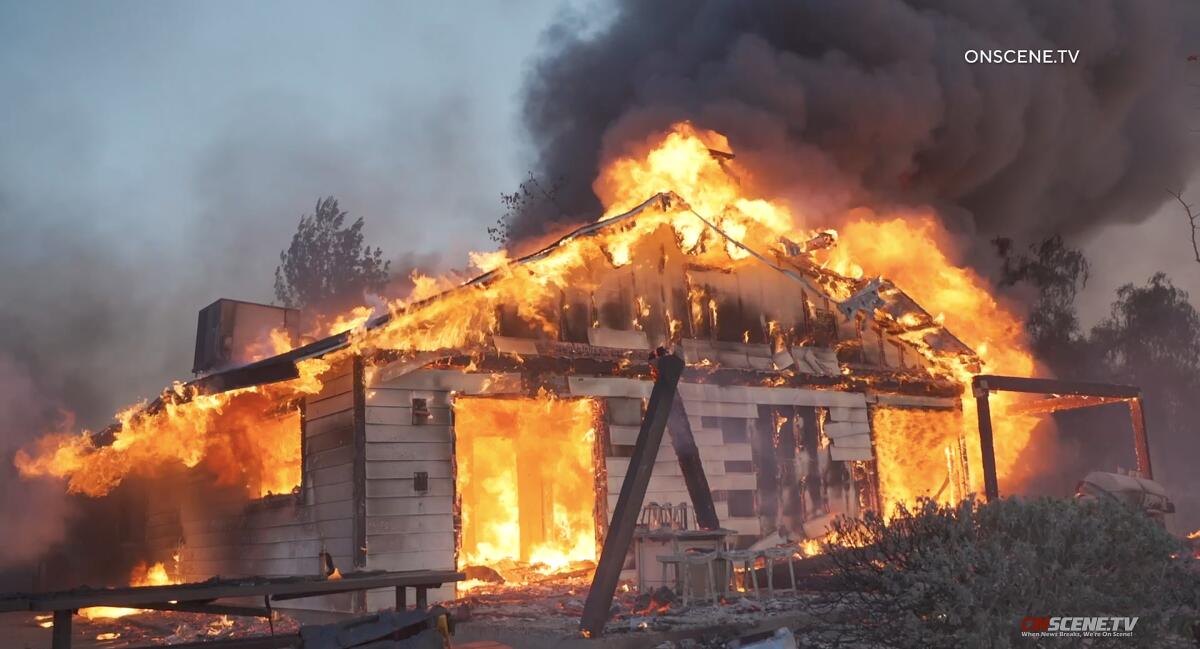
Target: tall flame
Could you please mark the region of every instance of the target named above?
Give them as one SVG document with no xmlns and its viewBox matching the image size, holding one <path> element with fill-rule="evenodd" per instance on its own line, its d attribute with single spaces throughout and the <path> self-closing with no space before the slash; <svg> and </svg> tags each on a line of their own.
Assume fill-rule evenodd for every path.
<svg viewBox="0 0 1200 649">
<path fill-rule="evenodd" d="M 454 350 L 459 353 L 482 346 L 498 331 L 501 313 L 507 313 L 549 337 L 557 337 L 562 317 L 561 291 L 588 281 L 587 269 L 631 264 L 635 242 L 667 226 L 681 251 L 702 265 L 729 268 L 752 262 L 751 255 L 777 252 L 782 236 L 793 240 L 809 231 L 801 215 L 793 214 L 791 205 L 768 196 L 750 195 L 754 177 L 735 158 L 729 142 L 720 134 L 680 122 L 660 136 L 650 138 L 605 165 L 592 187 L 605 206 L 604 220 L 632 209 L 658 192 L 672 192 L 669 199 L 593 236 L 566 238 L 550 253 L 513 264 L 502 254 L 474 255 L 476 268 L 493 273 L 484 280 L 464 284 L 460 278 L 415 276 L 413 293 L 377 311 L 388 316 L 371 328 L 363 326 L 376 311 L 365 307 L 328 318 L 321 334 L 348 328 L 349 346 L 326 359 L 301 362 L 301 379 L 214 395 L 186 394 L 164 400 L 164 406 L 151 414 L 136 406 L 117 415 L 121 426 L 110 446 L 96 446 L 90 434 L 51 434 L 16 459 L 22 474 L 67 477 L 71 491 L 102 496 L 131 471 L 148 471 L 165 464 L 206 465 L 225 481 L 242 483 L 251 494 L 285 491 L 299 481 L 298 435 L 290 423 L 275 425 L 280 405 L 321 390 L 321 375 L 331 364 L 355 353 L 385 348 L 404 352 Z M 893 280 L 978 353 L 987 371 L 1028 376 L 1034 363 L 1025 346 L 1020 319 L 993 297 L 985 280 L 945 254 L 947 234 L 932 213 L 924 212 L 877 214 L 863 210 L 849 214 L 840 236 L 820 232 L 826 242 L 838 241 L 836 247 L 815 254 L 827 267 L 850 277 L 883 275 Z M 1004 398 L 994 400 L 998 465 L 1002 478 L 1014 470 L 1020 453 L 1029 443 L 1032 420 L 1006 414 Z M 681 320 L 691 317 L 718 321 L 718 304 L 709 298 L 706 303 L 692 302 L 693 313 L 666 313 L 673 336 Z M 966 384 L 971 371 L 964 365 L 948 370 L 948 378 Z M 643 309 L 639 306 L 630 326 L 642 328 Z M 964 421 L 971 422 L 972 401 L 966 398 Z M 974 445 L 977 436 L 964 428 L 965 440 Z M 276 351 L 289 342 L 275 336 Z M 971 470 L 971 481 L 978 483 L 979 471 Z M 969 448 L 973 464 L 979 449 Z"/>
<path fill-rule="evenodd" d="M 543 391 L 534 399 L 463 398 L 455 402 L 456 447 L 458 492 L 462 498 L 463 539 L 460 565 L 493 565 L 506 560 L 537 564 L 548 570 L 559 570 L 576 561 L 595 561 L 596 555 L 594 453 L 597 407 L 591 399 L 558 399 Z"/>
</svg>

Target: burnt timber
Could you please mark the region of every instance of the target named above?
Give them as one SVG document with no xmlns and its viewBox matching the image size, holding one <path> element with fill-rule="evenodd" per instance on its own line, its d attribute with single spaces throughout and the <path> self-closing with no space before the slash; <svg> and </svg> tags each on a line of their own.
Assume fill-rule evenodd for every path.
<svg viewBox="0 0 1200 649">
<path fill-rule="evenodd" d="M 259 577 L 235 579 L 215 579 L 198 583 L 99 589 L 81 588 L 68 591 L 4 595 L 0 596 L 0 612 L 29 611 L 54 613 L 53 649 L 68 649 L 71 645 L 71 617 L 77 609 L 95 606 L 107 606 L 231 614 L 230 607 L 210 604 L 222 598 L 263 598 L 264 609 L 244 610 L 234 614 L 266 614 L 271 602 L 283 600 L 384 588 L 396 589 L 398 608 L 403 605 L 403 589 L 413 588 L 417 591 L 418 609 L 424 608 L 425 590 L 461 580 L 466 576 L 456 571 L 412 571 L 400 572 L 349 573 L 341 579 L 305 577 Z"/>
<path fill-rule="evenodd" d="M 995 460 L 989 396 L 992 391 L 1001 391 L 1047 395 L 1051 398 L 1020 405 L 1015 411 L 1031 414 L 1043 414 L 1064 410 L 1091 407 L 1120 402 L 1128 403 L 1134 438 L 1134 447 L 1139 474 L 1153 480 L 1148 437 L 1146 429 L 1140 388 L 1127 385 L 980 374 L 972 378 L 972 391 L 977 403 L 978 426 L 984 475 L 985 495 L 988 501 L 998 499 L 999 493 Z"/>
</svg>

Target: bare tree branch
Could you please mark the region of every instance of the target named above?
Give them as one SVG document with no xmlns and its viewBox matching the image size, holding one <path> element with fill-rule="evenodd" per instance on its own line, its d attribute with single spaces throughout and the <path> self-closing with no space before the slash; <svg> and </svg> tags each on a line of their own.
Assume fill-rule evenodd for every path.
<svg viewBox="0 0 1200 649">
<path fill-rule="evenodd" d="M 1183 199 L 1180 193 L 1168 190 L 1168 193 L 1175 198 L 1178 203 L 1182 206 L 1189 221 L 1189 225 L 1191 230 L 1191 239 L 1195 260 L 1200 264 L 1200 246 L 1197 241 L 1198 219 L 1200 219 L 1200 213 L 1193 212 L 1192 206 Z"/>
</svg>

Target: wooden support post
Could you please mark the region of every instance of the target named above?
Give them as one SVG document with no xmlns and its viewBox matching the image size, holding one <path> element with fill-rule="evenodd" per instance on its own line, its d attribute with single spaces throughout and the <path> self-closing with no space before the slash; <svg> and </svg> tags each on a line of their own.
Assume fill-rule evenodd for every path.
<svg viewBox="0 0 1200 649">
<path fill-rule="evenodd" d="M 395 586 L 395 607 L 397 611 L 403 611 L 407 609 L 407 595 L 405 586 Z"/>
<path fill-rule="evenodd" d="M 988 381 L 980 381 L 977 376 L 973 386 L 973 394 L 976 400 L 978 423 L 984 482 L 985 497 L 988 502 L 995 500 L 999 497 L 989 399 Z"/>
<path fill-rule="evenodd" d="M 52 640 L 51 649 L 70 649 L 72 642 L 72 610 L 55 610 L 53 614 Z"/>
<path fill-rule="evenodd" d="M 1136 396 L 1128 401 L 1134 434 L 1134 441 L 1137 467 L 1140 474 L 1147 479 L 1153 479 L 1148 438 L 1141 398 Z"/>
<path fill-rule="evenodd" d="M 416 586 L 416 609 L 422 611 L 427 610 L 427 588 L 424 586 Z"/>
<path fill-rule="evenodd" d="M 354 452 L 352 469 L 353 483 L 352 487 L 353 509 L 352 515 L 353 535 L 352 567 L 356 570 L 364 570 L 367 564 L 366 501 L 366 438 L 365 373 L 364 360 L 362 354 L 355 354 L 352 363 L 353 416 L 353 436 Z M 367 607 L 365 590 L 352 593 L 352 606 L 357 613 L 366 613 Z"/>
<path fill-rule="evenodd" d="M 611 523 L 584 607 L 581 622 L 582 633 L 587 637 L 595 637 L 601 634 L 610 616 L 610 607 L 630 545 L 651 475 L 655 460 L 677 391 L 677 386 L 684 367 L 684 361 L 676 355 L 665 355 L 651 361 L 655 369 L 656 379 L 615 508 Z"/>
<path fill-rule="evenodd" d="M 668 429 L 687 489 L 693 505 L 697 527 L 704 530 L 718 529 L 720 525 L 711 491 L 705 475 L 699 451 L 695 441 L 682 398 L 676 393 L 671 405 L 668 425 Z"/>
</svg>

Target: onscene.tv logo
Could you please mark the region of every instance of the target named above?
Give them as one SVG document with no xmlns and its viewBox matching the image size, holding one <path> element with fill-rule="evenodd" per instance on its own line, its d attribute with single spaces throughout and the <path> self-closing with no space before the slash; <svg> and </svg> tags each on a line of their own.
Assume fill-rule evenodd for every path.
<svg viewBox="0 0 1200 649">
<path fill-rule="evenodd" d="M 1098 616 L 1084 617 L 1041 616 L 1025 616 L 1020 623 L 1021 635 L 1025 637 L 1132 637 L 1139 617 Z"/>
</svg>

